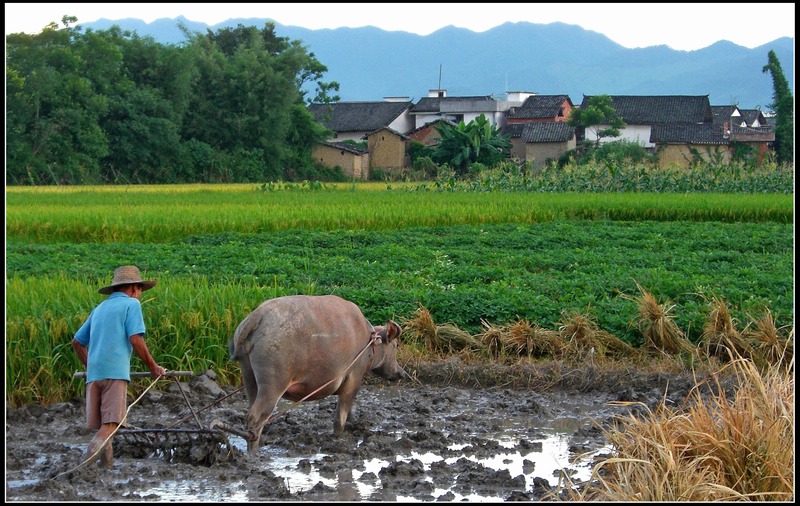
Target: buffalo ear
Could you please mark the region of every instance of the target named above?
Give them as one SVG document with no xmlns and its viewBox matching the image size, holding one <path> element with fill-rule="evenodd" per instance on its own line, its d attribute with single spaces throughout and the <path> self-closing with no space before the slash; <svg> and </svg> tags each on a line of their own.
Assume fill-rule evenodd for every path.
<svg viewBox="0 0 800 506">
<path fill-rule="evenodd" d="M 391 341 L 400 337 L 402 333 L 402 328 L 396 323 L 390 319 L 386 321 L 386 343 L 391 342 Z"/>
</svg>

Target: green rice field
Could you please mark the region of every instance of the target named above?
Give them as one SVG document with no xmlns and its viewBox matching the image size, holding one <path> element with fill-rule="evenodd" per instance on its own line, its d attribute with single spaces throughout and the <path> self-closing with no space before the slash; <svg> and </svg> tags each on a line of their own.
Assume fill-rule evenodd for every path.
<svg viewBox="0 0 800 506">
<path fill-rule="evenodd" d="M 118 265 L 135 264 L 159 285 L 142 295 L 150 351 L 167 369 L 201 371 L 212 367 L 224 381 L 233 380 L 238 370 L 228 357 L 227 343 L 239 322 L 263 300 L 287 294 L 336 294 L 356 302 L 375 325 L 391 317 L 400 323 L 425 307 L 437 323 L 450 323 L 474 335 L 485 329 L 483 322 L 499 325 L 525 320 L 555 330 L 572 314 L 588 315 L 602 329 L 635 346 L 643 341 L 636 327 L 638 284 L 671 307 L 676 321 L 694 343 L 698 341 L 713 298 L 724 300 L 742 329 L 769 309 L 780 327 L 794 326 L 794 196 L 773 194 L 450 192 L 411 191 L 401 184 L 351 183 L 310 188 L 301 186 L 273 189 L 251 185 L 204 185 L 100 187 L 11 187 L 6 189 L 6 361 L 7 403 L 52 402 L 78 394 L 82 384 L 70 379 L 80 365 L 71 348 L 71 336 L 103 296 L 97 293 Z M 134 370 L 143 368 L 134 358 Z"/>
</svg>

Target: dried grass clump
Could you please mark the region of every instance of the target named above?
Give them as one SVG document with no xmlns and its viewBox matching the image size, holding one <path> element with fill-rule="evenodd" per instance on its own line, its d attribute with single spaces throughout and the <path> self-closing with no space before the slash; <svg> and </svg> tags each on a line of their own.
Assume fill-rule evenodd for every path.
<svg viewBox="0 0 800 506">
<path fill-rule="evenodd" d="M 410 342 L 416 342 L 422 344 L 424 348 L 430 351 L 435 350 L 438 341 L 437 328 L 429 311 L 420 305 L 420 308 L 416 311 L 412 317 L 403 321 L 403 328 L 406 340 Z"/>
<path fill-rule="evenodd" d="M 704 345 L 707 354 L 725 360 L 730 356 L 729 349 L 735 357 L 751 358 L 752 350 L 747 342 L 738 331 L 725 302 L 715 296 L 711 302 L 712 310 L 707 319 L 700 340 Z"/>
<path fill-rule="evenodd" d="M 404 333 L 408 342 L 417 342 L 422 344 L 426 350 L 436 353 L 445 354 L 461 351 L 474 352 L 483 350 L 480 341 L 452 324 L 436 325 L 429 311 L 421 306 L 415 313 L 413 317 L 403 321 Z"/>
<path fill-rule="evenodd" d="M 740 357 L 731 359 L 729 366 L 737 382 L 733 399 L 729 398 L 719 380 L 705 392 L 701 384 L 692 391 L 690 407 L 684 411 L 674 410 L 662 404 L 643 418 L 632 414 L 621 420 L 617 428 L 606 430 L 606 437 L 613 447 L 614 456 L 596 466 L 589 486 L 582 491 L 580 499 L 615 502 L 630 501 L 728 501 L 732 500 L 789 501 L 794 500 L 794 391 L 793 362 L 789 368 L 770 368 L 763 376 L 753 362 Z"/>
<path fill-rule="evenodd" d="M 579 359 L 597 355 L 603 357 L 608 356 L 623 357 L 634 353 L 634 348 L 615 336 L 599 328 L 595 322 L 586 314 L 575 313 L 563 319 L 562 324 L 559 328 L 560 336 L 567 342 L 565 351 L 573 352 Z"/>
<path fill-rule="evenodd" d="M 488 321 L 481 319 L 481 323 L 487 330 L 478 336 L 477 336 L 491 357 L 497 358 L 506 353 L 505 351 L 503 335 L 504 333 L 502 329 L 497 327 L 493 327 Z"/>
<path fill-rule="evenodd" d="M 566 348 L 566 343 L 558 331 L 548 330 L 523 319 L 519 319 L 511 325 L 500 327 L 494 327 L 483 319 L 482 324 L 487 330 L 478 336 L 484 346 L 492 356 L 497 357 L 503 356 L 514 357 L 551 357 L 560 356 Z"/>
<path fill-rule="evenodd" d="M 567 347 L 567 343 L 558 331 L 543 328 L 537 325 L 532 325 L 528 322 L 524 320 L 519 320 L 509 327 L 508 332 L 509 347 L 513 349 L 518 350 L 518 354 L 523 355 L 522 345 L 524 340 L 526 346 L 525 355 L 532 357 L 557 357 L 562 355 Z"/>
<path fill-rule="evenodd" d="M 465 351 L 469 353 L 480 352 L 484 349 L 479 339 L 454 325 L 450 324 L 445 324 L 437 327 L 437 350 L 443 352 L 449 353 L 461 351 Z"/>
<path fill-rule="evenodd" d="M 638 328 L 644 338 L 644 348 L 674 354 L 684 353 L 695 354 L 695 349 L 669 313 L 675 307 L 659 303 L 653 295 L 644 289 L 637 283 L 641 296 L 636 300 L 639 311 Z"/>
<path fill-rule="evenodd" d="M 750 342 L 755 360 L 762 366 L 786 366 L 794 356 L 793 344 L 794 328 L 790 330 L 787 336 L 781 336 L 781 330 L 776 327 L 771 311 L 767 308 L 761 318 L 755 320 L 755 328 L 748 326 L 742 334 Z"/>
</svg>

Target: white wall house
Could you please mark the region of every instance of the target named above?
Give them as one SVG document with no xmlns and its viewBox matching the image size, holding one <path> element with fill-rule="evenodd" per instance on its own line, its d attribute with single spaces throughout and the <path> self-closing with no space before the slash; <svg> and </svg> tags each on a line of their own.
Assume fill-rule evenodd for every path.
<svg viewBox="0 0 800 506">
<path fill-rule="evenodd" d="M 442 119 L 446 119 L 456 123 L 462 122 L 469 123 L 483 114 L 491 124 L 501 128 L 506 124 L 506 113 L 511 106 L 522 104 L 517 102 L 520 96 L 515 94 L 514 101 L 496 99 L 489 95 L 483 96 L 447 97 L 446 90 L 438 89 L 430 89 L 427 97 L 422 98 L 412 107 L 410 114 L 414 118 L 415 128 L 420 128 L 429 123 Z M 518 94 L 523 92 L 514 92 Z"/>
</svg>

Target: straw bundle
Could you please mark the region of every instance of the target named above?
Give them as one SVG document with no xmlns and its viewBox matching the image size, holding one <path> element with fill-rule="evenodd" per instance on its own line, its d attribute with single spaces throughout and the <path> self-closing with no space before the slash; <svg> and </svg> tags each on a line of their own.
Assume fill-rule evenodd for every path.
<svg viewBox="0 0 800 506">
<path fill-rule="evenodd" d="M 566 339 L 568 348 L 581 356 L 592 355 L 605 356 L 609 354 L 620 357 L 634 353 L 634 348 L 615 336 L 601 329 L 586 315 L 576 313 L 564 321 L 563 325 L 559 327 L 561 337 Z"/>
<path fill-rule="evenodd" d="M 705 346 L 708 356 L 715 356 L 723 360 L 730 358 L 732 353 L 733 358 L 739 357 L 750 358 L 752 354 L 752 349 L 736 328 L 735 323 L 725 303 L 715 296 L 712 301 L 712 310 L 707 319 L 701 337 L 701 341 Z"/>
<path fill-rule="evenodd" d="M 694 353 L 694 348 L 669 313 L 675 306 L 670 306 L 659 304 L 653 295 L 637 284 L 642 296 L 637 299 L 639 312 L 638 327 L 644 338 L 645 348 L 676 354 L 682 352 Z"/>
<path fill-rule="evenodd" d="M 436 326 L 429 311 L 425 308 L 421 306 L 415 313 L 413 317 L 404 322 L 404 333 L 408 336 L 404 338 L 411 342 L 421 342 L 427 350 L 432 351 L 437 349 L 438 338 Z"/>
<path fill-rule="evenodd" d="M 415 313 L 413 317 L 404 322 L 404 331 L 409 335 L 408 339 L 421 342 L 428 351 L 443 353 L 450 353 L 461 350 L 478 351 L 482 349 L 481 342 L 466 332 L 451 324 L 436 325 L 429 311 L 421 306 Z"/>
<path fill-rule="evenodd" d="M 786 365 L 790 363 L 794 353 L 793 348 L 793 329 L 786 338 L 779 335 L 779 330 L 776 326 L 772 314 L 767 308 L 761 318 L 755 321 L 755 329 L 748 327 L 743 333 L 744 337 L 750 342 L 755 356 L 763 360 L 764 365 L 777 365 L 781 364 Z"/>
</svg>

